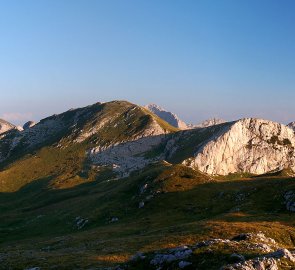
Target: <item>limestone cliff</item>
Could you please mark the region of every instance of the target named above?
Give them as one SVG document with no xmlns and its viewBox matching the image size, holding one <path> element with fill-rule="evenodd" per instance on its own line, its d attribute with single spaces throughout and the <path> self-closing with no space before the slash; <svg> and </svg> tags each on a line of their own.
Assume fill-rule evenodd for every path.
<svg viewBox="0 0 295 270">
<path fill-rule="evenodd" d="M 270 171 L 288 168 L 295 169 L 295 158 L 294 154 L 295 140 L 294 132 L 289 128 L 284 125 L 270 121 L 259 119 L 248 118 L 236 121 L 224 127 L 223 130 L 213 136 L 201 145 L 195 153 L 194 157 L 186 159 L 184 163 L 190 166 L 198 169 L 209 174 L 213 174 L 226 175 L 230 173 L 241 172 L 246 172 L 256 174 L 262 174 Z"/>
</svg>

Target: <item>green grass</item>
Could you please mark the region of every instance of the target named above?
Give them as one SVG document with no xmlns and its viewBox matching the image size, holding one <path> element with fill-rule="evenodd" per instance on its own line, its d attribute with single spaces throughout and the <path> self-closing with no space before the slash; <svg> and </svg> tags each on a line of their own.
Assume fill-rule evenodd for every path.
<svg viewBox="0 0 295 270">
<path fill-rule="evenodd" d="M 282 194 L 286 191 L 295 188 L 294 180 L 290 178 L 265 178 L 213 180 L 209 177 L 184 166 L 160 163 L 151 166 L 140 173 L 134 173 L 130 178 L 114 181 L 93 181 L 68 188 L 58 189 L 51 185 L 53 178 L 47 178 L 35 181 L 16 192 L 0 194 L 0 234 L 1 238 L 0 253 L 5 250 L 14 256 L 18 250 L 22 250 L 22 255 L 16 260 L 7 260 L 13 265 L 32 265 L 31 257 L 26 253 L 32 249 L 37 266 L 56 265 L 63 265 L 64 269 L 72 267 L 109 266 L 125 261 L 136 251 L 150 251 L 185 244 L 190 244 L 213 237 L 230 238 L 240 233 L 263 231 L 269 236 L 277 240 L 282 246 L 294 248 L 295 230 L 295 218 L 284 209 Z M 84 228 L 79 230 L 73 226 L 76 215 L 89 218 L 89 224 Z M 152 200 L 147 201 L 143 209 L 138 209 L 138 203 L 157 191 L 159 191 Z M 149 184 L 144 194 L 140 194 L 139 189 L 145 184 Z M 52 251 L 39 251 L 46 246 L 51 246 Z M 118 217 L 119 221 L 115 223 L 109 222 L 112 217 Z M 72 252 L 68 253 L 69 248 Z"/>
<path fill-rule="evenodd" d="M 283 195 L 288 190 L 295 190 L 295 180 L 286 171 L 258 176 L 246 174 L 234 174 L 224 177 L 212 177 L 179 164 L 184 159 L 190 157 L 201 144 L 226 125 L 191 131 L 179 131 L 142 108 L 124 101 L 118 101 L 109 103 L 93 105 L 84 110 L 75 128 L 71 127 L 74 110 L 59 116 L 64 120 L 66 128 L 33 149 L 21 149 L 5 163 L 1 164 L 0 179 L 0 257 L 4 256 L 0 269 L 24 269 L 28 267 L 38 266 L 44 269 L 85 269 L 93 267 L 102 268 L 126 262 L 137 251 L 151 252 L 161 249 L 194 243 L 211 238 L 230 238 L 240 233 L 264 231 L 267 236 L 275 238 L 281 246 L 294 249 L 295 240 L 294 215 L 285 209 Z M 87 158 L 85 152 L 98 144 L 105 145 L 134 138 L 143 132 L 155 119 L 168 133 L 165 138 L 183 136 L 179 143 L 179 152 L 169 160 L 150 165 L 143 170 L 134 172 L 128 178 L 118 179 L 110 169 L 93 166 Z M 89 131 L 111 116 L 111 119 L 105 127 L 96 131 L 80 143 L 73 143 L 80 135 L 80 130 Z M 75 225 L 75 218 L 79 216 L 89 220 L 85 227 L 79 230 Z M 163 151 L 163 144 L 146 153 L 146 157 L 154 157 Z M 223 250 L 210 264 L 217 266 L 216 260 L 223 261 L 229 250 Z M 210 258 L 201 253 L 196 255 L 196 259 L 205 258 L 210 263 Z M 145 202 L 144 208 L 138 209 L 141 201 Z M 118 217 L 118 222 L 110 222 L 113 217 Z M 5 150 L 8 145 L 0 144 Z M 139 192 L 146 185 L 144 192 Z"/>
</svg>

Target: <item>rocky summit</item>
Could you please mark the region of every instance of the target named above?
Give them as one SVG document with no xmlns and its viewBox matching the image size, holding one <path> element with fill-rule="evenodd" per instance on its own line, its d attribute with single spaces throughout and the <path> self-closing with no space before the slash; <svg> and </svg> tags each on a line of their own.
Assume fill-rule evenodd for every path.
<svg viewBox="0 0 295 270">
<path fill-rule="evenodd" d="M 12 129 L 14 129 L 17 127 L 12 124 L 2 119 L 0 119 L 0 134 L 4 133 Z"/>
<path fill-rule="evenodd" d="M 230 123 L 224 126 L 222 130 L 215 134 L 207 141 L 200 145 L 194 156 L 185 161 L 185 164 L 197 168 L 202 171 L 211 174 L 216 174 L 225 175 L 238 172 L 244 173 L 261 174 L 272 171 L 288 168 L 295 169 L 295 155 L 294 151 L 295 143 L 295 137 L 294 132 L 284 125 L 270 121 L 259 119 L 247 118 Z"/>
<path fill-rule="evenodd" d="M 228 122 L 214 119 L 197 126 L 188 126 L 176 116 L 155 105 L 144 107 L 125 101 L 100 102 L 81 108 L 71 109 L 63 113 L 50 116 L 36 123 L 31 121 L 25 124 L 22 130 L 3 120 L 0 123 L 0 269 L 118 269 L 139 270 L 147 269 L 254 270 L 295 269 L 295 177 L 295 136 L 291 124 L 286 125 L 263 119 L 249 118 Z"/>
<path fill-rule="evenodd" d="M 159 117 L 173 126 L 180 129 L 187 129 L 188 127 L 188 126 L 184 121 L 180 120 L 178 116 L 175 114 L 166 110 L 159 106 L 155 104 L 149 104 L 144 107 L 147 109 L 158 116 Z"/>
</svg>

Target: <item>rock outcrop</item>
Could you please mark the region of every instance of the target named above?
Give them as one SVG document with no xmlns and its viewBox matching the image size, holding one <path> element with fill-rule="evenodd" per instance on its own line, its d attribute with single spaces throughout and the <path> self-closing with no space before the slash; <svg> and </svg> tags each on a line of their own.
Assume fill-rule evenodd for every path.
<svg viewBox="0 0 295 270">
<path fill-rule="evenodd" d="M 37 122 L 31 121 L 26 122 L 23 126 L 23 130 L 25 130 L 29 129 L 37 124 L 35 123 Z"/>
<path fill-rule="evenodd" d="M 263 174 L 271 172 L 273 173 L 287 168 L 290 172 L 295 170 L 295 136 L 293 131 L 289 128 L 281 124 L 270 121 L 259 119 L 248 118 L 232 122 L 209 126 L 206 128 L 201 128 L 179 132 L 172 136 L 166 136 L 164 131 L 155 123 L 155 127 L 150 129 L 155 131 L 148 132 L 149 128 L 141 134 L 142 138 L 129 140 L 129 141 L 103 148 L 99 147 L 92 149 L 90 153 L 91 159 L 96 163 L 102 165 L 111 166 L 122 175 L 128 175 L 128 172 L 140 169 L 153 162 L 163 160 L 175 160 L 193 168 L 212 175 L 226 175 L 232 173 L 242 173 Z M 151 158 L 146 152 L 152 152 L 156 154 Z"/>
<path fill-rule="evenodd" d="M 294 171 L 295 167 L 295 154 L 294 150 L 295 144 L 295 139 L 294 132 L 289 128 L 284 125 L 270 121 L 259 119 L 247 118 L 226 124 L 222 130 L 212 136 L 206 141 L 199 146 L 193 158 L 190 158 L 184 161 L 184 164 L 200 170 L 205 173 L 217 175 L 225 175 L 238 172 L 245 172 L 255 174 L 263 174 L 267 172 L 289 168 Z"/>
<path fill-rule="evenodd" d="M 15 128 L 17 127 L 12 124 L 2 119 L 0 119 L 0 134 L 4 133 L 12 129 L 17 129 Z"/>
<path fill-rule="evenodd" d="M 283 261 L 284 266 L 289 268 L 294 267 L 295 259 L 294 254 L 293 254 L 287 249 L 279 249 L 277 251 L 260 256 L 256 258 L 233 264 L 222 267 L 221 270 L 274 270 L 278 270 L 281 263 Z"/>
<path fill-rule="evenodd" d="M 146 110 L 147 109 L 158 116 L 159 117 L 173 126 L 180 129 L 188 129 L 188 125 L 183 121 L 179 119 L 179 117 L 175 114 L 166 110 L 159 106 L 155 104 L 150 104 L 145 106 Z"/>
<path fill-rule="evenodd" d="M 281 124 L 266 120 L 250 118 L 243 119 L 233 122 L 222 123 L 222 120 L 214 119 L 203 123 L 199 128 L 191 129 L 175 115 L 164 110 L 156 105 L 146 106 L 150 111 L 125 101 L 115 101 L 106 103 L 97 103 L 87 107 L 68 111 L 64 113 L 46 118 L 36 124 L 31 121 L 25 124 L 23 132 L 19 132 L 15 126 L 0 119 L 0 162 L 40 148 L 46 145 L 54 145 L 60 148 L 64 148 L 77 143 L 85 143 L 88 156 L 95 165 L 109 167 L 120 176 L 127 176 L 133 171 L 142 169 L 146 166 L 154 162 L 166 160 L 171 163 L 181 163 L 205 173 L 213 175 L 226 175 L 232 173 L 243 173 L 262 174 L 287 169 L 295 172 L 295 133 L 291 128 Z M 182 128 L 186 130 L 180 130 L 174 127 Z M 164 118 L 167 122 L 160 120 Z"/>
<path fill-rule="evenodd" d="M 165 270 L 172 269 L 199 269 L 200 265 L 204 269 L 239 270 L 265 270 L 288 269 L 294 269 L 295 263 L 295 259 L 294 254 L 287 249 L 282 247 L 273 239 L 266 236 L 261 232 L 257 233 L 249 233 L 238 235 L 231 239 L 212 239 L 205 241 L 199 242 L 193 245 L 183 246 L 163 250 L 150 253 L 138 253 L 132 257 L 128 264 L 120 266 L 120 269 L 139 269 L 144 264 L 146 269 L 161 269 Z M 216 264 L 212 266 L 210 258 L 215 258 Z M 230 254 L 233 250 L 240 253 L 233 253 L 227 256 L 226 254 Z M 224 261 L 232 262 L 227 264 L 223 265 Z M 250 255 L 252 259 L 246 259 Z M 254 258 L 252 254 L 257 254 Z M 282 266 L 285 268 L 280 268 Z"/>
<path fill-rule="evenodd" d="M 159 136 L 144 137 L 137 140 L 129 141 L 123 143 L 111 145 L 106 147 L 97 147 L 90 150 L 89 155 L 92 161 L 96 164 L 102 166 L 107 166 L 112 168 L 114 172 L 118 174 L 118 176 L 123 177 L 128 176 L 130 172 L 141 169 L 153 162 L 163 159 L 163 155 L 157 155 L 153 157 L 149 157 L 147 154 L 148 152 L 153 150 L 153 148 L 158 146 L 163 140 L 164 136 L 157 135 Z"/>
</svg>

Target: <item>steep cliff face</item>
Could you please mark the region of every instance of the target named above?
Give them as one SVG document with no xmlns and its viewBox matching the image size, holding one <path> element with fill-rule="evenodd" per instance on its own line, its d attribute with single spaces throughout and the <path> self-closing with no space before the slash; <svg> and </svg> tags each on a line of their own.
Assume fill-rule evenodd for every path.
<svg viewBox="0 0 295 270">
<path fill-rule="evenodd" d="M 294 132 L 289 128 L 284 125 L 277 123 L 260 119 L 247 118 L 234 122 L 230 125 L 225 127 L 219 134 L 215 134 L 211 138 L 201 145 L 195 153 L 194 157 L 188 159 L 184 161 L 185 164 L 198 169 L 209 174 L 213 174 L 226 175 L 230 173 L 241 172 L 246 172 L 256 174 L 262 174 L 270 171 L 288 168 L 295 169 L 295 158 L 294 154 L 295 140 Z"/>
</svg>

